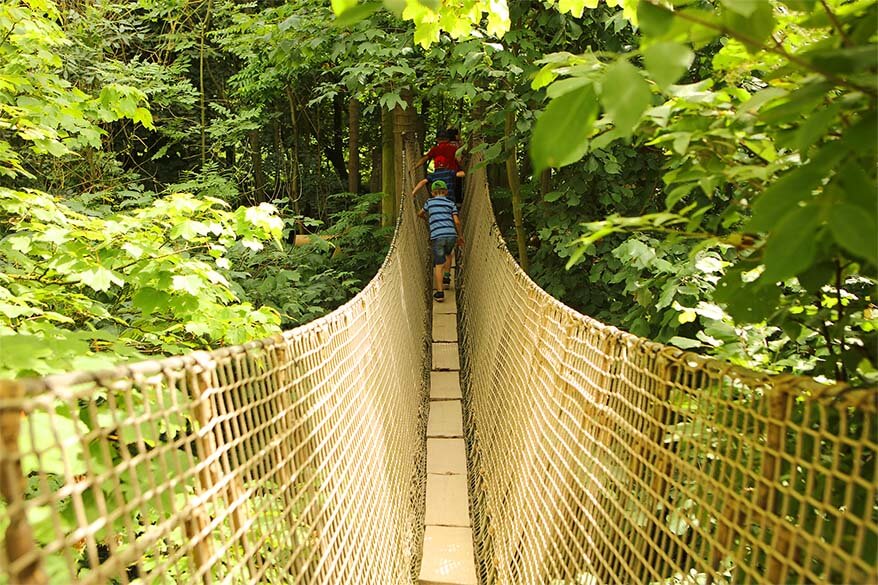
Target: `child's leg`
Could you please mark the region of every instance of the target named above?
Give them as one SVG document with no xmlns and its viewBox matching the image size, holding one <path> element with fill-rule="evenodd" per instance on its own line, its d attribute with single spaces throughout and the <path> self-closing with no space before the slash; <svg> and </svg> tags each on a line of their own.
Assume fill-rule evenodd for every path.
<svg viewBox="0 0 878 585">
<path fill-rule="evenodd" d="M 434 267 L 434 277 L 435 289 L 438 291 L 444 291 L 443 276 L 443 272 L 444 264 L 435 264 Z"/>
<path fill-rule="evenodd" d="M 444 263 L 443 270 L 444 268 L 444 274 L 450 274 L 452 262 L 452 256 L 453 252 L 451 252 L 446 255 L 446 259 Z"/>
</svg>

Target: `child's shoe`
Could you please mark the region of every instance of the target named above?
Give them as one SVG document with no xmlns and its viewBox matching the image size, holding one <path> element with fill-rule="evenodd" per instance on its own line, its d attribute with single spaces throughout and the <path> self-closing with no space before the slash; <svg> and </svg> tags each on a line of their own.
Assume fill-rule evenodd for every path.
<svg viewBox="0 0 878 585">
<path fill-rule="evenodd" d="M 450 285 L 451 281 L 451 274 L 447 272 L 443 274 L 443 284 L 447 286 Z"/>
<path fill-rule="evenodd" d="M 445 297 L 444 295 L 444 291 L 435 291 L 433 295 L 434 300 L 437 302 L 444 302 Z"/>
</svg>

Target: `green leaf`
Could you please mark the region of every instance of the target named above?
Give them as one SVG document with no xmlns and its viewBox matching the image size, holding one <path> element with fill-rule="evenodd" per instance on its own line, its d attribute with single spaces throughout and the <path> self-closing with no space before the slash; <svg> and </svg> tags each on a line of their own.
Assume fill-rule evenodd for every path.
<svg viewBox="0 0 878 585">
<path fill-rule="evenodd" d="M 602 84 L 602 90 L 601 101 L 607 114 L 613 121 L 616 128 L 626 135 L 630 135 L 643 113 L 650 105 L 652 96 L 647 83 L 640 74 L 638 70 L 625 59 L 620 59 L 608 68 Z"/>
<path fill-rule="evenodd" d="M 812 191 L 819 186 L 829 167 L 833 166 L 846 152 L 844 147 L 835 142 L 827 145 L 807 164 L 790 171 L 777 180 L 758 197 L 753 205 L 753 215 L 747 225 L 747 231 L 767 232 L 792 208 L 802 201 L 811 196 Z"/>
<path fill-rule="evenodd" d="M 22 456 L 21 463 L 25 476 L 36 470 L 65 476 L 65 462 L 70 473 L 76 475 L 86 473 L 86 466 L 82 454 L 82 442 L 78 439 L 89 430 L 82 421 L 54 413 L 36 411 L 29 414 L 19 436 L 19 446 Z"/>
<path fill-rule="evenodd" d="M 588 146 L 588 141 L 598 110 L 597 100 L 593 87 L 589 85 L 565 94 L 552 101 L 537 121 L 530 143 L 530 155 L 537 174 L 547 167 L 561 167 L 579 160 L 585 153 Z"/>
<path fill-rule="evenodd" d="M 700 341 L 688 338 L 677 336 L 672 336 L 668 341 L 669 344 L 673 345 L 682 349 L 690 349 L 703 346 L 703 345 Z"/>
<path fill-rule="evenodd" d="M 803 272 L 811 266 L 816 255 L 817 250 L 815 233 L 820 224 L 820 216 L 817 208 L 811 205 L 796 208 L 785 215 L 773 231 L 766 245 L 763 260 L 766 267 L 760 278 L 764 279 L 769 282 L 779 282 Z"/>
<path fill-rule="evenodd" d="M 738 323 L 757 323 L 766 319 L 773 314 L 780 298 L 780 288 L 771 283 L 766 284 L 762 279 L 752 283 L 746 283 L 741 280 L 742 273 L 746 271 L 746 267 L 740 265 L 728 271 L 726 275 L 718 281 L 713 296 L 715 301 L 723 304 L 727 313 Z"/>
<path fill-rule="evenodd" d="M 876 206 L 876 200 L 875 196 L 878 191 L 875 180 L 870 177 L 858 162 L 852 160 L 845 164 L 837 175 L 837 178 L 841 185 L 845 201 L 858 206 L 870 213 L 874 213 Z"/>
<path fill-rule="evenodd" d="M 357 4 L 357 0 L 331 0 L 331 5 L 333 11 L 337 17 L 342 15 L 347 11 L 354 8 Z"/>
<path fill-rule="evenodd" d="M 361 21 L 375 13 L 383 5 L 379 2 L 368 2 L 354 6 L 346 10 L 337 16 L 333 24 L 338 27 L 348 27 Z"/>
<path fill-rule="evenodd" d="M 694 53 L 684 45 L 672 42 L 661 42 L 649 46 L 644 52 L 644 62 L 646 67 L 654 80 L 663 88 L 675 83 L 690 67 L 694 58 Z"/>
<path fill-rule="evenodd" d="M 832 261 L 824 260 L 815 263 L 805 271 L 800 273 L 797 277 L 801 286 L 807 291 L 815 295 L 820 289 L 824 285 L 834 277 L 835 271 L 835 265 Z"/>
<path fill-rule="evenodd" d="M 556 64 L 548 64 L 539 70 L 539 71 L 534 77 L 531 83 L 531 89 L 537 90 L 548 85 L 556 79 L 557 75 L 555 70 L 557 66 Z"/>
<path fill-rule="evenodd" d="M 817 0 L 779 0 L 784 4 L 793 10 L 803 11 L 810 12 L 813 8 Z"/>
<path fill-rule="evenodd" d="M 192 295 L 197 295 L 206 285 L 205 281 L 200 277 L 196 275 L 174 275 L 172 281 L 172 289 L 186 292 Z"/>
<path fill-rule="evenodd" d="M 750 41 L 744 43 L 749 53 L 754 53 L 761 50 L 773 31 L 775 26 L 774 11 L 771 1 L 756 1 L 748 0 L 750 13 L 746 14 L 735 10 L 726 10 L 723 16 L 724 25 L 731 31 Z M 740 1 L 734 3 L 739 11 L 743 8 L 744 2 Z"/>
<path fill-rule="evenodd" d="M 821 49 L 804 53 L 800 56 L 808 60 L 821 70 L 838 74 L 849 74 L 870 71 L 874 71 L 878 66 L 878 50 L 874 44 L 869 44 L 864 46 L 849 47 L 834 49 Z"/>
<path fill-rule="evenodd" d="M 133 306 L 141 310 L 142 314 L 145 316 L 151 315 L 160 309 L 167 308 L 169 298 L 167 293 L 148 287 L 139 290 L 133 295 L 132 300 Z"/>
<path fill-rule="evenodd" d="M 870 212 L 861 207 L 845 203 L 833 205 L 830 209 L 829 218 L 830 231 L 838 244 L 849 252 L 860 258 L 867 260 L 874 265 L 878 265 L 878 220 L 876 220 L 875 205 Z"/>
<path fill-rule="evenodd" d="M 820 109 L 808 116 L 796 132 L 795 137 L 795 144 L 799 151 L 804 154 L 814 144 L 827 133 L 830 128 L 836 123 L 836 117 L 841 108 L 840 104 L 836 103 L 828 107 Z"/>
<path fill-rule="evenodd" d="M 637 16 L 639 28 L 645 35 L 655 37 L 660 37 L 670 30 L 674 20 L 673 14 L 670 10 L 660 7 L 646 0 L 640 0 L 637 9 Z"/>
<path fill-rule="evenodd" d="M 113 283 L 120 287 L 124 285 L 124 281 L 117 276 L 111 271 L 102 267 L 98 267 L 71 275 L 84 284 L 97 291 L 108 291 Z"/>
<path fill-rule="evenodd" d="M 750 0 L 721 0 L 722 5 L 728 9 L 745 17 L 749 17 L 757 9 L 758 1 Z"/>
</svg>

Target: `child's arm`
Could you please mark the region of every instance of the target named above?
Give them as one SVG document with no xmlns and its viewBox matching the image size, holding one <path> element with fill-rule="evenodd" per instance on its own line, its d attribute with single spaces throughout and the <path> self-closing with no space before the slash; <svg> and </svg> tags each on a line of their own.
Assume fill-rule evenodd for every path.
<svg viewBox="0 0 878 585">
<path fill-rule="evenodd" d="M 411 171 L 413 171 L 425 164 L 429 158 L 429 154 L 430 153 L 426 154 L 413 165 L 411 167 Z"/>
<path fill-rule="evenodd" d="M 457 247 L 463 247 L 464 243 L 464 239 L 462 233 L 462 228 L 458 213 L 454 212 L 452 216 L 457 234 Z"/>
<path fill-rule="evenodd" d="M 412 192 L 412 197 L 414 197 L 418 191 L 422 188 L 427 184 L 428 180 L 425 178 L 418 182 L 414 188 Z"/>
</svg>

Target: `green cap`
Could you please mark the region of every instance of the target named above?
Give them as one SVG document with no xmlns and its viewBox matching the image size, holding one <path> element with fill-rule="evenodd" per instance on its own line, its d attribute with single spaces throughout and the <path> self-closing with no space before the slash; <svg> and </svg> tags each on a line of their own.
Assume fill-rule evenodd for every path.
<svg viewBox="0 0 878 585">
<path fill-rule="evenodd" d="M 447 190 L 447 186 L 445 182 L 442 180 L 437 180 L 432 183 L 431 188 L 434 189 L 440 189 Z"/>
</svg>

